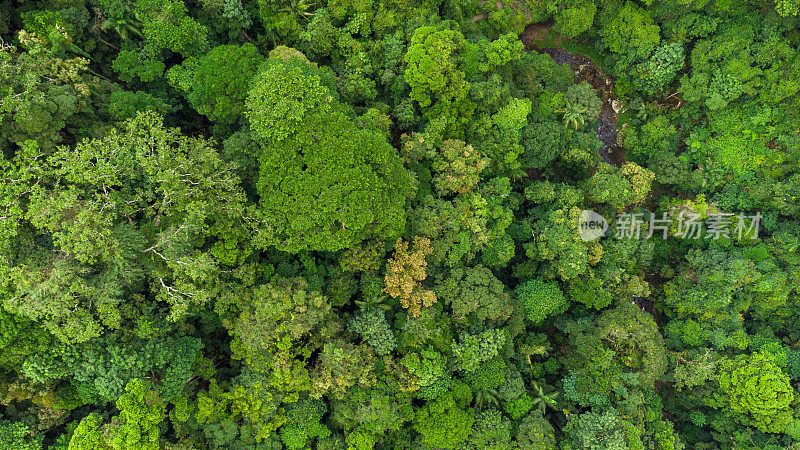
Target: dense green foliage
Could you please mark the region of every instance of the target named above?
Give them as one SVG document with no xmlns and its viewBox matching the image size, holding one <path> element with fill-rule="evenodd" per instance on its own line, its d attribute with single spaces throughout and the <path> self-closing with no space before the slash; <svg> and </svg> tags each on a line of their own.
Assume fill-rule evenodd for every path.
<svg viewBox="0 0 800 450">
<path fill-rule="evenodd" d="M 471 0 L 0 0 L 0 447 L 11 450 L 184 449 L 455 450 L 788 450 L 800 448 L 800 4 L 797 0 L 550 0 L 503 2 Z"/>
</svg>

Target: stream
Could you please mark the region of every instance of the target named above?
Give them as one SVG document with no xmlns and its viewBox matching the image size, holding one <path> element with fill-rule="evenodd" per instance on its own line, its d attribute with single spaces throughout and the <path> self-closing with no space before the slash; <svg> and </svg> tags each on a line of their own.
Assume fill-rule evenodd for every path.
<svg viewBox="0 0 800 450">
<path fill-rule="evenodd" d="M 599 151 L 602 161 L 619 167 L 625 163 L 625 150 L 618 142 L 618 131 L 620 105 L 614 92 L 614 79 L 606 74 L 592 61 L 584 55 L 572 53 L 558 47 L 550 48 L 540 48 L 537 44 L 543 40 L 552 23 L 547 22 L 528 25 L 520 38 L 525 45 L 525 50 L 548 54 L 556 63 L 569 65 L 573 71 L 577 80 L 588 82 L 603 102 L 596 129 L 597 137 L 604 143 Z M 643 311 L 652 315 L 658 324 L 659 318 L 658 313 L 651 298 L 632 296 L 630 301 Z M 556 44 L 564 42 L 563 38 L 558 38 Z"/>
<path fill-rule="evenodd" d="M 593 62 L 586 56 L 569 52 L 561 48 L 538 48 L 537 43 L 542 37 L 544 31 L 550 28 L 550 23 L 529 24 L 520 38 L 524 42 L 526 51 L 534 51 L 547 54 L 558 64 L 566 64 L 571 67 L 577 79 L 589 83 L 603 102 L 596 131 L 598 137 L 603 144 L 599 151 L 602 161 L 620 166 L 625 162 L 625 149 L 618 144 L 618 121 L 619 105 L 614 92 L 614 79 L 606 74 Z"/>
</svg>

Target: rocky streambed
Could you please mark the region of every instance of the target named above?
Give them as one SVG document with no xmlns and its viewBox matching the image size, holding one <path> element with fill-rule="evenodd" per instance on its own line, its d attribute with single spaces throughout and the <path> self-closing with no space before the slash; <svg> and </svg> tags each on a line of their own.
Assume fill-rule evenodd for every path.
<svg viewBox="0 0 800 450">
<path fill-rule="evenodd" d="M 548 23 L 539 23 L 526 26 L 525 32 L 520 37 L 526 47 L 526 51 L 534 51 L 547 54 L 558 64 L 565 64 L 570 66 L 578 80 L 588 82 L 603 102 L 596 131 L 598 138 L 604 143 L 599 152 L 602 160 L 610 164 L 621 165 L 625 159 L 625 149 L 619 145 L 618 136 L 619 113 L 621 109 L 621 103 L 617 100 L 614 90 L 615 80 L 603 72 L 600 67 L 584 55 L 573 53 L 559 47 L 549 48 L 542 48 L 538 45 L 543 41 L 552 24 Z M 565 41 L 556 39 L 556 43 Z"/>
</svg>

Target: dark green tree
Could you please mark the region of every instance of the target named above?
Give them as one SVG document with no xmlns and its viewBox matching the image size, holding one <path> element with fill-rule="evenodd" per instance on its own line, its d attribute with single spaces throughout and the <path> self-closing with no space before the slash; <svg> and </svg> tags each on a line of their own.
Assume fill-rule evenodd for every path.
<svg viewBox="0 0 800 450">
<path fill-rule="evenodd" d="M 262 59 L 255 46 L 248 43 L 241 46 L 231 45 L 219 45 L 198 59 L 188 59 L 183 66 L 175 66 L 167 72 L 167 77 L 174 86 L 184 91 L 189 102 L 198 112 L 207 116 L 210 120 L 225 123 L 232 123 L 244 112 L 250 81 L 255 75 Z"/>
</svg>

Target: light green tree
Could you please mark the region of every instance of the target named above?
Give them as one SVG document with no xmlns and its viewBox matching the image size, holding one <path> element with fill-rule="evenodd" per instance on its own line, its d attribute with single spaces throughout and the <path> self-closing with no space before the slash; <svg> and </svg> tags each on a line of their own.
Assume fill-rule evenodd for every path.
<svg viewBox="0 0 800 450">
<path fill-rule="evenodd" d="M 338 102 L 325 84 L 319 71 L 298 57 L 287 60 L 270 59 L 256 78 L 249 94 L 246 113 L 253 129 L 264 141 L 258 185 L 261 209 L 266 223 L 254 240 L 262 247 L 274 246 L 282 250 L 293 252 L 307 249 L 333 251 L 349 247 L 369 238 L 389 239 L 401 233 L 405 225 L 404 200 L 412 191 L 411 179 L 395 150 L 378 131 L 357 128 L 344 106 Z"/>
<path fill-rule="evenodd" d="M 569 302 L 563 294 L 557 283 L 553 282 L 545 282 L 540 279 L 534 279 L 521 284 L 515 289 L 516 295 L 525 308 L 527 318 L 535 324 L 540 324 L 545 318 L 563 313 L 569 307 Z"/>
<path fill-rule="evenodd" d="M 772 433 L 782 433 L 795 417 L 791 405 L 794 399 L 794 390 L 790 384 L 789 376 L 777 365 L 776 355 L 768 352 L 760 352 L 749 355 L 740 355 L 732 360 L 721 362 L 718 380 L 719 390 L 709 402 L 710 406 L 729 409 L 739 423 L 754 426 L 763 432 Z"/>
<path fill-rule="evenodd" d="M 461 382 L 455 386 L 453 390 L 436 398 L 435 400 L 429 401 L 421 408 L 417 410 L 413 423 L 414 429 L 421 434 L 423 442 L 432 446 L 444 448 L 453 448 L 468 439 L 472 426 L 475 421 L 475 416 L 472 410 L 464 409 L 472 399 L 472 394 L 468 387 Z"/>
</svg>

